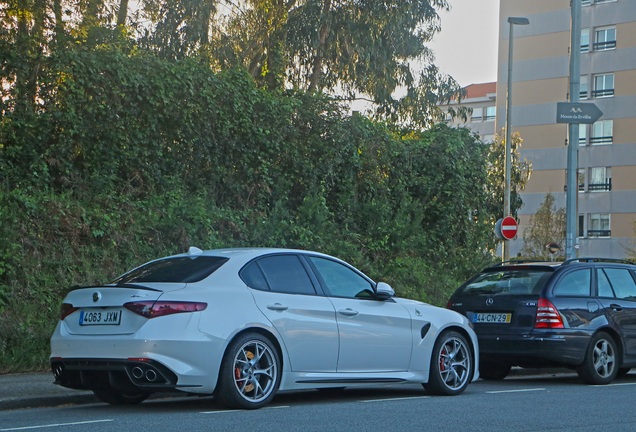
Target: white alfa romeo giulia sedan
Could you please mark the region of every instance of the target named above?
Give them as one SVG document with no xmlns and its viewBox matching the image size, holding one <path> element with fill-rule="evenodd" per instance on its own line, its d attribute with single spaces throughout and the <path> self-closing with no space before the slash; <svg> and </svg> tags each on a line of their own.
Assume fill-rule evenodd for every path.
<svg viewBox="0 0 636 432">
<path fill-rule="evenodd" d="M 421 383 L 427 392 L 440 395 L 456 395 L 464 391 L 469 383 L 478 378 L 478 345 L 476 336 L 466 318 L 455 312 L 420 302 L 394 297 L 394 290 L 386 283 L 376 283 L 354 267 L 334 257 L 315 252 L 284 249 L 229 249 L 204 251 L 192 247 L 187 253 L 151 261 L 115 279 L 112 283 L 75 289 L 67 295 L 61 308 L 61 316 L 51 339 L 51 365 L 56 384 L 75 389 L 90 389 L 102 401 L 113 404 L 132 404 L 141 402 L 154 392 L 181 391 L 192 394 L 211 395 L 227 407 L 249 409 L 258 408 L 270 402 L 279 390 L 338 388 L 389 383 Z"/>
</svg>

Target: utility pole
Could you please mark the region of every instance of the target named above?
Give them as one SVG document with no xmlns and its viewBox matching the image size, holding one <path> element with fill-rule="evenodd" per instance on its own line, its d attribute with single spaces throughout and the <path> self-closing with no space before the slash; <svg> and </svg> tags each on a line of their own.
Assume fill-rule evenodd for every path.
<svg viewBox="0 0 636 432">
<path fill-rule="evenodd" d="M 524 17 L 508 17 L 507 21 L 509 24 L 508 47 L 508 63 L 507 86 L 506 109 L 505 144 L 505 157 L 504 164 L 505 176 L 503 217 L 511 216 L 511 206 L 510 202 L 511 196 L 511 132 L 512 123 L 511 121 L 512 87 L 513 50 L 513 33 L 514 25 L 529 25 L 529 20 Z M 502 242 L 502 262 L 509 260 L 510 251 L 506 238 Z"/>
<path fill-rule="evenodd" d="M 577 207 L 578 193 L 578 158 L 579 136 L 579 124 L 574 123 L 569 125 L 567 156 L 567 179 L 566 202 L 566 236 L 565 259 L 576 258 L 576 238 L 578 211 Z M 569 99 L 570 103 L 577 103 L 580 99 L 580 55 L 581 33 L 581 0 L 571 0 L 571 33 L 569 78 L 570 82 Z"/>
</svg>

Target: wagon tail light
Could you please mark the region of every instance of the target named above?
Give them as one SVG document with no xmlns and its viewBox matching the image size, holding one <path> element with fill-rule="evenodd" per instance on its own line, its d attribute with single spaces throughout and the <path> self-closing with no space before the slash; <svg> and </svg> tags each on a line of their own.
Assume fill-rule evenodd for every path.
<svg viewBox="0 0 636 432">
<path fill-rule="evenodd" d="M 197 302 L 160 301 L 141 301 L 137 302 L 131 302 L 123 304 L 125 308 L 137 314 L 149 319 L 169 315 L 181 313 L 187 313 L 203 311 L 207 308 L 207 303 Z"/>
<path fill-rule="evenodd" d="M 551 302 L 546 299 L 540 298 L 538 302 L 535 325 L 535 328 L 540 329 L 553 329 L 564 328 L 563 321 L 556 307 Z"/>
</svg>

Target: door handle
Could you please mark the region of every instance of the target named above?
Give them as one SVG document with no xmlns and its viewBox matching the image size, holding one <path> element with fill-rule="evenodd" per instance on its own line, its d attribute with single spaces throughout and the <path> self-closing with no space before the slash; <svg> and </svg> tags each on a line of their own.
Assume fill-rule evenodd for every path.
<svg viewBox="0 0 636 432">
<path fill-rule="evenodd" d="M 350 308 L 346 308 L 348 309 L 342 309 L 338 310 L 339 313 L 346 316 L 354 316 L 358 315 L 359 312 L 354 310 Z"/>
<path fill-rule="evenodd" d="M 621 305 L 612 303 L 610 306 L 613 310 L 618 311 L 622 311 L 623 309 L 623 307 Z"/>
<path fill-rule="evenodd" d="M 274 303 L 276 304 L 272 304 L 265 306 L 269 309 L 275 311 L 284 311 L 288 309 L 288 307 L 283 305 L 279 303 Z"/>
</svg>

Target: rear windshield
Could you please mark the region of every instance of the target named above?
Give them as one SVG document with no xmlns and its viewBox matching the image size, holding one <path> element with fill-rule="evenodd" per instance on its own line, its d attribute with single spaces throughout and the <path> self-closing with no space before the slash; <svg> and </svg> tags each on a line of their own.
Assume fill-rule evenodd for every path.
<svg viewBox="0 0 636 432">
<path fill-rule="evenodd" d="M 468 295 L 486 294 L 490 295 L 503 294 L 516 294 L 520 295 L 539 294 L 546 281 L 553 272 L 547 269 L 501 269 L 503 270 L 490 271 L 482 273 L 462 287 L 458 292 Z"/>
<path fill-rule="evenodd" d="M 165 282 L 166 283 L 194 283 L 202 280 L 210 275 L 224 264 L 228 260 L 227 258 L 207 256 L 197 256 L 195 257 L 181 257 L 171 258 L 150 262 L 123 275 L 113 281 L 114 284 L 133 283 Z"/>
</svg>

